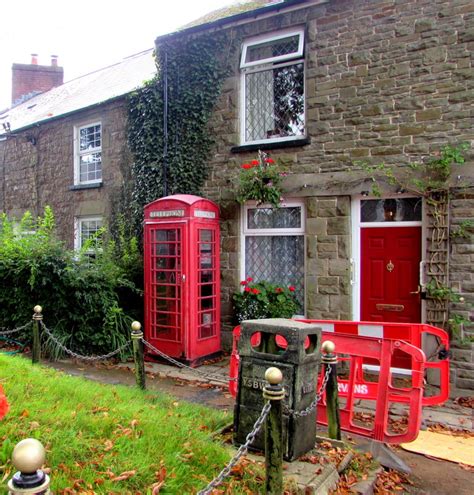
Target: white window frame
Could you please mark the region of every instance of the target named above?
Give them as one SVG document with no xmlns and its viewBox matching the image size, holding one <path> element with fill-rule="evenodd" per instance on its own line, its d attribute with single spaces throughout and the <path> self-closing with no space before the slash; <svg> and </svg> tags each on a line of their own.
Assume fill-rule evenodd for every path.
<svg viewBox="0 0 474 495">
<path fill-rule="evenodd" d="M 260 144 L 277 142 L 292 141 L 306 138 L 306 77 L 304 77 L 303 84 L 303 91 L 304 103 L 303 110 L 304 134 L 297 136 L 274 137 L 266 139 L 252 140 L 247 141 L 246 136 L 247 115 L 246 114 L 246 76 L 253 73 L 267 71 L 282 67 L 293 65 L 303 64 L 303 73 L 306 74 L 306 63 L 304 59 L 304 28 L 298 28 L 281 31 L 272 35 L 262 35 L 251 38 L 243 42 L 240 66 L 240 86 L 241 90 L 240 107 L 240 128 L 241 142 L 243 145 L 254 144 Z M 299 35 L 298 50 L 292 53 L 255 61 L 251 62 L 245 62 L 247 51 L 249 47 L 264 42 L 269 42 L 285 38 L 294 35 Z"/>
<path fill-rule="evenodd" d="M 97 121 L 83 125 L 77 126 L 74 127 L 74 185 L 94 184 L 98 184 L 102 183 L 102 178 L 100 179 L 85 181 L 80 181 L 80 157 L 91 154 L 101 152 L 101 176 L 103 173 L 102 147 L 103 141 L 103 127 L 101 121 Z M 101 140 L 101 146 L 93 148 L 83 151 L 80 150 L 80 130 L 95 126 L 100 126 Z"/>
<path fill-rule="evenodd" d="M 74 249 L 79 252 L 82 248 L 82 223 L 88 221 L 101 221 L 102 223 L 101 229 L 104 225 L 104 220 L 103 216 L 99 215 L 92 216 L 80 216 L 74 218 Z"/>
<path fill-rule="evenodd" d="M 303 27 L 296 29 L 292 29 L 281 31 L 273 35 L 261 35 L 250 38 L 243 42 L 242 49 L 242 53 L 240 67 L 241 69 L 271 63 L 279 62 L 303 57 L 304 43 L 304 28 Z M 299 36 L 298 48 L 297 51 L 289 54 L 284 54 L 277 56 L 250 62 L 245 61 L 247 54 L 248 48 L 262 43 L 263 42 L 270 42 L 297 35 Z"/>
</svg>

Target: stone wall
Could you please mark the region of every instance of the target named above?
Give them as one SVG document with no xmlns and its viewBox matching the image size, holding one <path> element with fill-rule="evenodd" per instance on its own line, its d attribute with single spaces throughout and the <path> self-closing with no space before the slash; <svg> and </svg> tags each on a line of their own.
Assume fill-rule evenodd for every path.
<svg viewBox="0 0 474 495">
<path fill-rule="evenodd" d="M 232 75 L 225 82 L 210 125 L 217 142 L 210 163 L 211 171 L 203 194 L 220 203 L 223 213 L 222 295 L 224 316 L 230 309 L 230 297 L 239 285 L 239 227 L 240 207 L 236 201 L 237 178 L 241 164 L 256 156 L 256 150 L 239 149 L 240 74 L 239 69 L 240 43 L 242 39 L 294 26 L 306 25 L 306 126 L 310 144 L 271 150 L 272 156 L 286 163 L 290 172 L 284 185 L 286 198 L 305 198 L 307 209 L 306 295 L 308 316 L 315 318 L 351 318 L 350 254 L 350 197 L 371 189 L 371 182 L 357 164 L 358 160 L 403 166 L 411 161 L 424 159 L 447 143 L 455 144 L 474 141 L 473 119 L 474 101 L 472 58 L 474 51 L 474 4 L 469 0 L 405 0 L 397 1 L 350 0 L 334 1 L 232 27 L 232 38 L 237 40 Z M 470 245 L 460 243 L 453 246 L 452 280 L 463 278 L 462 291 L 469 292 L 473 268 L 463 263 Z M 464 207 L 470 216 L 474 216 L 473 203 L 468 201 Z M 229 329 L 230 317 L 224 317 L 225 329 Z M 468 318 L 473 318 L 471 309 L 465 310 Z"/>
<path fill-rule="evenodd" d="M 50 205 L 55 213 L 59 234 L 69 247 L 73 247 L 74 233 L 74 216 L 101 215 L 108 219 L 115 200 L 119 197 L 124 175 L 128 176 L 131 162 L 126 142 L 126 114 L 124 100 L 118 100 L 106 104 L 24 130 L 0 142 L 0 178 L 2 185 L 0 193 L 0 209 L 11 216 L 20 217 L 27 209 L 35 215 L 41 214 L 46 205 Z M 74 183 L 74 127 L 98 121 L 102 122 L 102 152 L 103 182 L 100 188 L 70 190 Z"/>
</svg>

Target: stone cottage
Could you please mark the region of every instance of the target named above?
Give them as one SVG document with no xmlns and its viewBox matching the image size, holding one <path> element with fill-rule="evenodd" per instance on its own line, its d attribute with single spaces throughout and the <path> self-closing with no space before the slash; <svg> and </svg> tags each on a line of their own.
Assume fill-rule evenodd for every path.
<svg viewBox="0 0 474 495">
<path fill-rule="evenodd" d="M 210 33 L 227 36 L 226 62 L 230 63 L 230 74 L 222 83 L 222 91 L 208 124 L 216 143 L 209 161 L 210 173 L 202 194 L 221 205 L 222 239 L 221 251 L 224 337 L 229 341 L 232 324 L 232 295 L 246 277 L 294 285 L 300 298 L 302 314 L 312 319 L 423 322 L 447 328 L 461 319 L 466 344 L 453 352 L 453 383 L 466 389 L 474 386 L 472 353 L 474 286 L 472 230 L 463 231 L 474 215 L 472 150 L 465 165 L 455 165 L 456 175 L 446 180 L 452 190 L 434 213 L 430 194 L 419 194 L 382 176 L 381 197 L 371 194 L 373 181 L 360 161 L 394 167 L 395 174 L 411 173 L 406 164 L 435 157 L 444 146 L 471 143 L 474 137 L 472 55 L 474 47 L 474 6 L 469 0 L 289 0 L 252 3 L 252 10 L 233 12 L 223 11 L 181 31 L 157 38 L 156 46 L 158 53 L 174 42 L 193 42 Z M 283 185 L 283 200 L 279 209 L 260 207 L 250 201 L 240 206 L 236 201 L 238 177 L 242 165 L 257 157 L 258 150 L 268 151 L 274 160 L 286 163 L 288 174 Z M 435 297 L 435 287 L 456 294 L 451 301 Z M 436 353 L 436 343 L 427 344 L 426 351 Z"/>
<path fill-rule="evenodd" d="M 62 84 L 62 68 L 57 66 L 57 58 L 53 57 L 51 66 L 38 65 L 37 56 L 33 56 L 31 64 L 14 64 L 12 74 L 12 107 L 0 113 L 0 210 L 13 217 L 20 217 L 27 210 L 38 216 L 47 204 L 53 208 L 60 236 L 71 247 L 80 248 L 84 241 L 98 230 L 109 217 L 119 198 L 123 184 L 130 176 L 131 157 L 127 147 L 126 128 L 127 117 L 126 95 L 152 77 L 157 72 L 151 49 L 129 57 L 118 63 Z"/>
</svg>

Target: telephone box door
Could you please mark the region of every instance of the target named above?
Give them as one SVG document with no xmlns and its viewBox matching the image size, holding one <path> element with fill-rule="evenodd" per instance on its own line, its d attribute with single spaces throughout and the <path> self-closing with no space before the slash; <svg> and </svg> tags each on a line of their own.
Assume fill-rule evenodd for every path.
<svg viewBox="0 0 474 495">
<path fill-rule="evenodd" d="M 219 308 L 220 288 L 220 275 L 218 267 L 219 245 L 219 230 L 217 225 L 203 224 L 196 223 L 194 233 L 196 237 L 197 253 L 197 271 L 191 271 L 197 274 L 196 284 L 192 285 L 196 287 L 197 305 L 197 320 L 192 326 L 197 329 L 197 334 L 190 345 L 196 344 L 196 350 L 190 349 L 190 355 L 197 354 L 197 348 L 200 354 L 210 354 L 216 352 L 216 349 L 220 349 L 220 334 L 219 330 L 220 312 Z"/>
<path fill-rule="evenodd" d="M 186 271 L 187 267 L 183 247 L 186 242 L 186 231 L 184 223 L 172 222 L 150 225 L 146 232 L 147 238 L 145 243 L 146 249 L 145 257 L 146 263 L 147 285 L 146 289 L 150 295 L 147 299 L 149 306 L 146 312 L 148 335 L 151 344 L 170 356 L 179 357 L 185 355 L 185 345 L 186 327 L 184 306 L 186 298 L 185 291 Z"/>
</svg>

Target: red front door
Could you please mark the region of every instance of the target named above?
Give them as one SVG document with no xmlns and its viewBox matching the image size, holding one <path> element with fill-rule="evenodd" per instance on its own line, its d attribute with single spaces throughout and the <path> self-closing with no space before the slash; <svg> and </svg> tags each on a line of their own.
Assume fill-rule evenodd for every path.
<svg viewBox="0 0 474 495">
<path fill-rule="evenodd" d="M 421 305 L 420 296 L 417 292 L 419 281 L 419 265 L 421 258 L 421 227 L 377 227 L 375 228 L 361 228 L 361 321 L 381 321 L 405 323 L 421 323 Z"/>
</svg>

